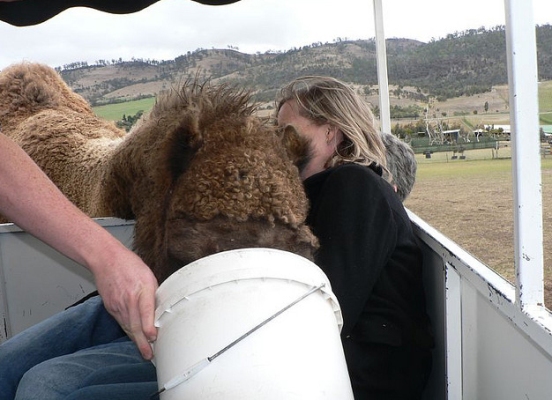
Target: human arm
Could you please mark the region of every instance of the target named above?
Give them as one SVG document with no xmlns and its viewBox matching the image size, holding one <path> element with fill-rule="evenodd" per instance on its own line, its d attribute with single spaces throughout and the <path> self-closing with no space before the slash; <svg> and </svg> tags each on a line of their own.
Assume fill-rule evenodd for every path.
<svg viewBox="0 0 552 400">
<path fill-rule="evenodd" d="M 7 137 L 0 133 L 0 213 L 22 228 L 88 269 L 93 273 L 97 287 L 106 308 L 135 342 L 145 358 L 150 359 L 153 355 L 148 340 L 155 340 L 156 330 L 154 324 L 155 294 L 157 282 L 153 274 L 140 258 L 72 204 L 47 177 L 23 150 Z"/>
</svg>

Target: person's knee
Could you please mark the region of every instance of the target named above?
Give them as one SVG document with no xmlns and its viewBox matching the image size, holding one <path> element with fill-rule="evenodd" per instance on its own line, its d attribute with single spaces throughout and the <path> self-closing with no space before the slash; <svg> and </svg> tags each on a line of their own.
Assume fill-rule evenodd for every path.
<svg viewBox="0 0 552 400">
<path fill-rule="evenodd" d="M 124 364 L 109 366 L 107 366 L 92 373 L 86 378 L 85 386 L 89 386 L 113 384 L 144 382 L 152 382 L 156 384 L 157 380 L 156 371 L 156 367 L 150 362 L 145 361 L 132 364 Z"/>
<path fill-rule="evenodd" d="M 134 382 L 132 383 L 125 383 L 89 386 L 78 390 L 65 398 L 65 400 L 87 400 L 108 399 L 108 398 L 120 400 L 145 400 L 158 399 L 159 397 L 155 395 L 157 391 L 157 382 Z"/>
<path fill-rule="evenodd" d="M 83 380 L 87 373 L 86 369 L 80 368 L 73 364 L 66 362 L 61 358 L 57 358 L 40 363 L 25 373 L 19 383 L 16 394 L 15 400 L 40 400 L 44 399 L 53 400 L 64 399 L 70 393 L 79 388 L 79 382 Z"/>
<path fill-rule="evenodd" d="M 15 400 L 34 400 L 45 399 L 52 400 L 63 399 L 69 394 L 85 386 L 88 378 L 96 372 L 112 366 L 140 363 L 144 362 L 138 350 L 133 342 L 126 338 L 113 342 L 93 347 L 45 361 L 28 370 L 20 381 Z M 145 371 L 151 375 L 150 370 Z"/>
</svg>

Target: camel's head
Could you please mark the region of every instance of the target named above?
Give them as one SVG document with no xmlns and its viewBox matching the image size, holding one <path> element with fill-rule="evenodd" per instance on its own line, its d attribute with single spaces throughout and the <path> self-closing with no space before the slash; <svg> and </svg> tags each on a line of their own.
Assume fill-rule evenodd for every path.
<svg viewBox="0 0 552 400">
<path fill-rule="evenodd" d="M 307 146 L 292 128 L 282 130 L 264 123 L 253 115 L 249 94 L 225 85 L 217 86 L 192 83 L 161 98 L 152 111 L 130 134 L 122 154 L 133 159 L 112 164 L 119 175 L 130 181 L 109 186 L 121 188 L 127 198 L 131 199 L 130 209 L 122 212 L 136 218 L 136 247 L 138 252 L 162 280 L 182 266 L 203 256 L 230 249 L 250 247 L 271 247 L 294 252 L 310 258 L 317 242 L 305 223 L 308 205 L 295 161 L 302 162 L 307 156 Z"/>
</svg>

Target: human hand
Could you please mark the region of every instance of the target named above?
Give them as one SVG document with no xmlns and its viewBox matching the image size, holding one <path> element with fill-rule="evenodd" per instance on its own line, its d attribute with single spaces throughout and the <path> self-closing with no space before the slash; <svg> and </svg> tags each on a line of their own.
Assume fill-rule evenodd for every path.
<svg viewBox="0 0 552 400">
<path fill-rule="evenodd" d="M 135 343 L 144 358 L 148 360 L 153 359 L 153 351 L 149 343 L 157 338 L 157 330 L 154 324 L 155 300 L 155 293 L 158 285 L 155 277 L 152 272 L 137 255 L 126 249 L 120 250 L 110 264 L 100 269 L 92 269 L 95 271 L 96 285 L 107 310 L 118 322 L 122 328 Z"/>
<path fill-rule="evenodd" d="M 47 177 L 23 150 L 13 141 L 0 133 L 0 213 L 27 231 L 78 263 L 88 268 L 94 275 L 98 290 L 103 299 L 105 307 L 137 345 L 144 358 L 150 359 L 154 356 L 148 341 L 155 340 L 157 333 L 154 322 L 156 279 L 149 267 L 134 253 L 103 228 L 72 204 Z"/>
</svg>

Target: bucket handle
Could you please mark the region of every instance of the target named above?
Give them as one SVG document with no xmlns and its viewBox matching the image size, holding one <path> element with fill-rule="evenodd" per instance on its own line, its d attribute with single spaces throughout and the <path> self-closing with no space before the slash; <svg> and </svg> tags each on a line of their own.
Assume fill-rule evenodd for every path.
<svg viewBox="0 0 552 400">
<path fill-rule="evenodd" d="M 172 378 L 158 391 L 150 396 L 151 400 L 165 391 L 173 388 L 190 379 L 190 378 L 198 373 L 208 365 L 216 358 L 244 339 L 248 336 L 268 323 L 290 308 L 318 290 L 322 289 L 326 285 L 323 283 L 314 287 L 266 319 L 251 329 L 214 354 L 200 361 L 189 368 L 183 373 Z"/>
</svg>

